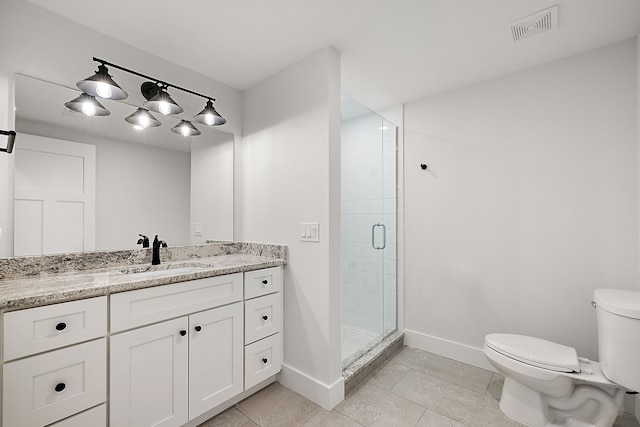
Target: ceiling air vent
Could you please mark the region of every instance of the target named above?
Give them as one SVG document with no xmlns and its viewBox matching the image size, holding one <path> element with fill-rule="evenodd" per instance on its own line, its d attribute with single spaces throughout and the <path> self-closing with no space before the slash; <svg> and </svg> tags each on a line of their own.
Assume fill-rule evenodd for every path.
<svg viewBox="0 0 640 427">
<path fill-rule="evenodd" d="M 531 15 L 511 24 L 510 31 L 514 42 L 540 34 L 557 28 L 558 10 L 558 5 L 556 5 Z"/>
</svg>

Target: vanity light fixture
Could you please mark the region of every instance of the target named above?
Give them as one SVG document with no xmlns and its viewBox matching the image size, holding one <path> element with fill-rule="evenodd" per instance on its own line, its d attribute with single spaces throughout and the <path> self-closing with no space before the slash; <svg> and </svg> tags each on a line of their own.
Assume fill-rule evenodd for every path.
<svg viewBox="0 0 640 427">
<path fill-rule="evenodd" d="M 173 100 L 167 91 L 170 87 L 206 99 L 207 101 L 204 109 L 194 117 L 194 121 L 210 126 L 224 125 L 226 121 L 216 110 L 214 106 L 215 99 L 211 97 L 140 73 L 95 57 L 92 60 L 100 64 L 94 75 L 77 82 L 77 86 L 84 92 L 80 96 L 64 104 L 70 109 L 91 116 L 103 116 L 111 114 L 104 106 L 97 101 L 95 97 L 107 99 L 118 100 L 126 99 L 129 95 L 113 79 L 106 66 L 112 67 L 148 80 L 141 85 L 141 92 L 146 100 L 143 105 L 146 109 L 141 107 L 124 119 L 138 129 L 161 126 L 161 124 L 149 111 L 159 112 L 164 115 L 179 115 L 185 110 Z M 182 120 L 170 130 L 184 136 L 194 136 L 202 134 L 191 122 L 177 117 Z"/>
<path fill-rule="evenodd" d="M 226 119 L 223 118 L 215 109 L 212 99 L 208 99 L 205 108 L 199 113 L 194 117 L 194 121 L 203 124 L 210 126 L 221 125 L 226 123 Z"/>
<path fill-rule="evenodd" d="M 64 104 L 65 106 L 74 111 L 82 113 L 89 117 L 94 116 L 106 116 L 111 113 L 93 96 L 85 93 L 82 93 L 81 95 L 70 101 Z"/>
<path fill-rule="evenodd" d="M 143 95 L 147 100 L 143 105 L 150 110 L 165 115 L 173 115 L 182 113 L 184 111 L 182 107 L 177 104 L 171 97 L 166 90 L 166 86 L 161 83 L 146 82 L 141 85 L 141 91 Z"/>
<path fill-rule="evenodd" d="M 172 132 L 179 134 L 185 137 L 192 136 L 196 136 L 202 133 L 190 122 L 185 120 L 181 120 L 178 124 L 171 129 Z"/>
<path fill-rule="evenodd" d="M 108 73 L 108 70 L 105 65 L 101 63 L 94 75 L 87 78 L 76 83 L 77 87 L 85 93 L 105 99 L 121 100 L 128 98 L 128 93 L 117 84 Z"/>
<path fill-rule="evenodd" d="M 133 113 L 124 119 L 131 124 L 137 129 L 144 129 L 148 127 L 157 127 L 161 125 L 160 121 L 159 121 L 146 109 L 140 107 Z"/>
</svg>

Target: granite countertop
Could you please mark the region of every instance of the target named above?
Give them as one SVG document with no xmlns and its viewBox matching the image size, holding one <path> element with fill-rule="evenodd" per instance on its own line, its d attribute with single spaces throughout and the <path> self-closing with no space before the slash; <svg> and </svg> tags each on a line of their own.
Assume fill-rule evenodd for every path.
<svg viewBox="0 0 640 427">
<path fill-rule="evenodd" d="M 0 279 L 0 310 L 13 310 L 92 297 L 197 279 L 285 265 L 287 261 L 286 256 L 279 258 L 248 253 L 235 253 L 168 261 L 156 266 L 149 263 L 111 265 L 107 267 L 63 272 L 42 272 L 36 275 Z"/>
</svg>

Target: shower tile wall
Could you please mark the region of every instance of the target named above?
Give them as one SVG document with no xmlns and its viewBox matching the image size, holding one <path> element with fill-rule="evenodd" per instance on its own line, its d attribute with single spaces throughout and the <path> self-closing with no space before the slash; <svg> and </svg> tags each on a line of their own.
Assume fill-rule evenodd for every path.
<svg viewBox="0 0 640 427">
<path fill-rule="evenodd" d="M 396 208 L 395 187 L 396 165 L 395 128 L 384 130 L 382 118 L 375 114 L 369 114 L 342 123 L 342 228 L 343 252 L 342 256 L 343 324 L 359 327 L 379 334 L 395 329 L 396 313 Z M 372 226 L 383 221 L 387 227 L 387 248 L 383 251 L 372 249 Z"/>
</svg>

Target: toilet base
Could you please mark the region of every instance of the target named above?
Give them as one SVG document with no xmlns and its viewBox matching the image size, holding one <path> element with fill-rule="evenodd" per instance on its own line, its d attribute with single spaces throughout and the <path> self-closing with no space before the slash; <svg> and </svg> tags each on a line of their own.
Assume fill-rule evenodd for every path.
<svg viewBox="0 0 640 427">
<path fill-rule="evenodd" d="M 532 427 L 611 427 L 614 423 L 624 395 L 624 389 L 617 389 L 613 396 L 600 388 L 589 385 L 577 385 L 569 397 L 562 399 L 555 399 L 546 397 L 540 393 L 506 376 L 499 407 L 505 415 L 523 424 Z M 554 416 L 552 411 L 562 415 L 561 420 Z"/>
<path fill-rule="evenodd" d="M 509 377 L 506 376 L 499 405 L 503 413 L 518 422 L 533 427 L 545 427 L 549 426 L 553 419 L 551 413 L 543 395 L 536 391 L 530 388 L 525 386 Z"/>
</svg>

